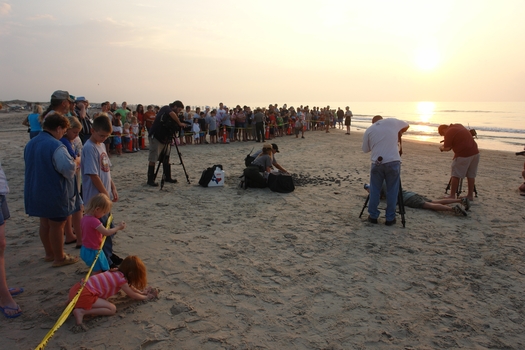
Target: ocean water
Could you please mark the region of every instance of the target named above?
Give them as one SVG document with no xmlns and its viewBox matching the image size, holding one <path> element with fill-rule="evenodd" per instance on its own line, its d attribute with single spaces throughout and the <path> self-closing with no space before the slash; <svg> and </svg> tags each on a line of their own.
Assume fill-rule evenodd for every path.
<svg viewBox="0 0 525 350">
<path fill-rule="evenodd" d="M 469 128 L 476 130 L 478 136 L 476 141 L 481 149 L 499 150 L 513 152 L 518 152 L 524 149 L 525 143 L 525 102 L 388 102 L 373 103 L 368 102 L 348 104 L 354 115 L 352 125 L 357 130 L 364 130 L 370 125 L 372 117 L 377 114 L 387 117 L 395 117 L 406 121 L 411 125 L 404 138 L 439 144 L 442 139 L 437 132 L 437 127 L 441 124 L 459 123 Z"/>
<path fill-rule="evenodd" d="M 437 127 L 441 124 L 459 123 L 476 130 L 478 137 L 476 141 L 479 148 L 515 152 L 523 151 L 525 144 L 525 102 L 437 102 L 423 101 L 421 102 L 339 102 L 317 103 L 287 103 L 288 107 L 304 105 L 323 107 L 329 105 L 331 109 L 349 106 L 354 116 L 352 122 L 352 130 L 363 131 L 369 127 L 373 116 L 378 115 L 385 117 L 394 117 L 408 122 L 410 127 L 404 138 L 439 144 L 442 139 L 437 132 Z M 268 106 L 268 103 L 261 103 L 253 106 Z"/>
</svg>

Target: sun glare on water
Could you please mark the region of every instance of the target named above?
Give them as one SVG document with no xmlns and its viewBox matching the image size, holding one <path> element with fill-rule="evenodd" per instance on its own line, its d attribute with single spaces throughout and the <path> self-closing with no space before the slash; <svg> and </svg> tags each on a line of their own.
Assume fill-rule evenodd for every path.
<svg viewBox="0 0 525 350">
<path fill-rule="evenodd" d="M 433 102 L 426 101 L 422 101 L 417 103 L 417 112 L 419 116 L 420 121 L 425 123 L 429 122 L 432 117 L 434 113 L 435 107 L 435 103 Z"/>
</svg>

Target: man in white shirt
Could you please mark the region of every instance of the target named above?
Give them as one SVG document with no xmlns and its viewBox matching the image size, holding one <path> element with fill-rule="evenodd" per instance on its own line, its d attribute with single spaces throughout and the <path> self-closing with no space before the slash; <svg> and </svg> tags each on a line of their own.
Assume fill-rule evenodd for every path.
<svg viewBox="0 0 525 350">
<path fill-rule="evenodd" d="M 380 213 L 378 209 L 382 184 L 386 181 L 386 196 L 387 198 L 386 219 L 385 225 L 390 226 L 396 223 L 395 210 L 397 202 L 400 179 L 401 152 L 398 148 L 398 142 L 400 142 L 402 133 L 406 132 L 409 127 L 409 123 L 393 118 L 384 119 L 378 115 L 372 119 L 372 125 L 365 132 L 363 139 L 362 150 L 366 153 L 371 152 L 370 191 L 370 198 L 368 206 L 368 210 L 369 214 L 368 221 L 372 223 L 376 223 Z"/>
</svg>

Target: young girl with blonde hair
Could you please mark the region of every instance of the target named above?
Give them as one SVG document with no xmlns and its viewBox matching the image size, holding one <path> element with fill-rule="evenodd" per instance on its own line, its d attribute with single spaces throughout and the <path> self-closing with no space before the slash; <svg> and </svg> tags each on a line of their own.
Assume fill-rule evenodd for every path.
<svg viewBox="0 0 525 350">
<path fill-rule="evenodd" d="M 85 214 L 81 221 L 82 233 L 82 245 L 80 255 L 83 261 L 90 267 L 95 259 L 102 243 L 103 236 L 109 236 L 114 235 L 117 231 L 125 229 L 126 223 L 122 222 L 109 230 L 101 223 L 100 218 L 104 216 L 110 212 L 112 207 L 112 202 L 107 195 L 100 193 L 91 198 L 85 209 Z M 110 267 L 105 254 L 102 251 L 93 269 L 94 272 L 107 271 Z"/>
</svg>

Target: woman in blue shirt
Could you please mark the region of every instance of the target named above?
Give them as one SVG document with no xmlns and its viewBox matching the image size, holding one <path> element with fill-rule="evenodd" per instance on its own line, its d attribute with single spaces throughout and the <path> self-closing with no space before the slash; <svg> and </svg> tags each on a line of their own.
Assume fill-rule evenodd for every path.
<svg viewBox="0 0 525 350">
<path fill-rule="evenodd" d="M 27 118 L 24 120 L 22 124 L 29 127 L 30 139 L 31 139 L 38 135 L 42 130 L 42 126 L 40 122 L 39 117 L 42 113 L 43 111 L 41 105 L 37 104 L 35 104 L 33 108 L 33 113 L 29 114 Z"/>
</svg>

